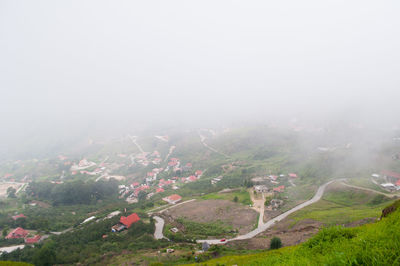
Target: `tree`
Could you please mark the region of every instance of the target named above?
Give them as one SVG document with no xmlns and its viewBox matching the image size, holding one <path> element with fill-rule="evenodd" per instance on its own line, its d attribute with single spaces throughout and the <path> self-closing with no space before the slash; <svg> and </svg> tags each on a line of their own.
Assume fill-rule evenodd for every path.
<svg viewBox="0 0 400 266">
<path fill-rule="evenodd" d="M 146 200 L 147 193 L 144 191 L 140 191 L 138 194 L 138 201 L 141 202 L 142 202 Z"/>
<path fill-rule="evenodd" d="M 8 187 L 7 192 L 8 198 L 16 198 L 15 192 L 16 194 L 16 189 L 12 187 Z"/>
<path fill-rule="evenodd" d="M 270 249 L 278 249 L 282 247 L 282 243 L 280 238 L 276 237 L 273 237 L 271 240 L 270 245 Z"/>
<path fill-rule="evenodd" d="M 8 228 L 6 226 L 2 231 L 3 238 L 4 237 L 6 237 L 8 232 Z"/>
<path fill-rule="evenodd" d="M 238 197 L 236 195 L 233 200 L 234 202 L 238 202 Z"/>
</svg>

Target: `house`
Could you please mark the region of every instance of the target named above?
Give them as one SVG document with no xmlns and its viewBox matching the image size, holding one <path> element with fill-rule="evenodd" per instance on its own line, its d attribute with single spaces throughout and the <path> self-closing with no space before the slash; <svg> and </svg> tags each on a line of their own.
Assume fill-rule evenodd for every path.
<svg viewBox="0 0 400 266">
<path fill-rule="evenodd" d="M 156 191 L 156 193 L 160 193 L 164 192 L 164 189 L 162 188 L 157 188 Z"/>
<path fill-rule="evenodd" d="M 193 182 L 197 180 L 197 177 L 192 175 L 193 176 L 189 176 L 187 179 L 188 181 Z"/>
<path fill-rule="evenodd" d="M 383 170 L 381 173 L 386 179 L 389 182 L 395 183 L 396 182 L 400 179 L 400 173 L 395 172 L 391 171 Z"/>
<path fill-rule="evenodd" d="M 278 176 L 274 175 L 271 175 L 269 176 L 270 180 L 275 181 L 278 179 Z"/>
<path fill-rule="evenodd" d="M 4 238 L 9 239 L 25 238 L 28 234 L 29 232 L 20 227 L 17 227 L 17 228 L 13 230 Z"/>
<path fill-rule="evenodd" d="M 298 178 L 297 174 L 293 173 L 289 173 L 289 175 L 288 173 L 289 177 L 294 178 Z"/>
<path fill-rule="evenodd" d="M 195 173 L 196 176 L 199 177 L 201 176 L 203 172 L 201 170 L 197 170 Z"/>
<path fill-rule="evenodd" d="M 397 189 L 396 188 L 394 184 L 392 183 L 384 183 L 380 185 L 385 189 L 389 191 L 393 191 Z"/>
<path fill-rule="evenodd" d="M 136 213 L 132 213 L 132 214 L 126 217 L 121 215 L 119 223 L 113 226 L 111 229 L 112 232 L 119 232 L 125 229 L 127 229 L 131 227 L 131 225 L 139 221 L 140 219 L 140 218 Z"/>
<path fill-rule="evenodd" d="M 257 185 L 253 187 L 255 192 L 260 193 L 267 193 L 269 190 L 267 186 L 263 185 Z"/>
<path fill-rule="evenodd" d="M 276 192 L 283 192 L 285 187 L 286 186 L 282 185 L 280 186 L 279 186 L 275 188 L 273 188 L 273 191 Z"/>
<path fill-rule="evenodd" d="M 174 227 L 170 229 L 171 232 L 176 233 L 179 231 L 178 228 Z"/>
<path fill-rule="evenodd" d="M 182 197 L 176 194 L 173 194 L 173 195 L 163 198 L 163 200 L 171 204 L 175 204 L 179 202 L 180 200 L 181 202 Z"/>
<path fill-rule="evenodd" d="M 41 238 L 41 236 L 40 235 L 36 235 L 33 237 L 29 238 L 25 238 L 25 243 L 28 244 L 33 244 L 38 242 Z"/>
<path fill-rule="evenodd" d="M 11 217 L 13 218 L 11 219 L 16 220 L 20 218 L 28 218 L 23 214 L 19 214 Z"/>
</svg>

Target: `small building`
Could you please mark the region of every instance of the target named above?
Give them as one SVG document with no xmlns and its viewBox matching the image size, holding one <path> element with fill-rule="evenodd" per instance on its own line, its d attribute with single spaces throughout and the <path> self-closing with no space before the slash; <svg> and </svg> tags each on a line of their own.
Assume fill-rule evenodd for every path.
<svg viewBox="0 0 400 266">
<path fill-rule="evenodd" d="M 203 252 L 208 251 L 208 250 L 210 247 L 209 243 L 205 241 L 205 242 L 202 243 L 202 248 Z"/>
<path fill-rule="evenodd" d="M 11 219 L 16 220 L 22 218 L 28 218 L 23 214 L 19 214 L 11 217 L 13 218 Z"/>
<path fill-rule="evenodd" d="M 175 204 L 182 200 L 182 197 L 176 194 L 173 194 L 173 195 L 163 198 L 163 200 L 171 204 Z"/>
<path fill-rule="evenodd" d="M 288 174 L 290 178 L 298 178 L 297 174 L 294 173 L 290 173 Z"/>
<path fill-rule="evenodd" d="M 25 238 L 29 233 L 29 232 L 20 227 L 17 227 L 17 228 L 13 230 L 4 238 L 9 239 Z"/>
<path fill-rule="evenodd" d="M 25 238 L 25 243 L 28 244 L 34 244 L 38 242 L 41 238 L 41 236 L 40 235 L 36 235 L 33 237 L 29 238 Z"/>
<path fill-rule="evenodd" d="M 279 192 L 279 193 L 284 191 L 285 186 L 284 185 L 280 185 L 282 186 L 279 186 L 275 188 L 273 188 L 274 193 L 275 192 Z"/>
<path fill-rule="evenodd" d="M 267 193 L 269 191 L 267 186 L 263 185 L 257 185 L 253 187 L 255 192 L 260 193 Z"/>
<path fill-rule="evenodd" d="M 170 229 L 171 232 L 176 233 L 179 231 L 178 228 L 174 227 Z"/>
</svg>

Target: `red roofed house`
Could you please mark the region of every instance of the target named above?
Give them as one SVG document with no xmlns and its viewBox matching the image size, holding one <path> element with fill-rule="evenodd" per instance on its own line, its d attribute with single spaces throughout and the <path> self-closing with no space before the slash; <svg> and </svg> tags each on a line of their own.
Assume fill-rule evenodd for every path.
<svg viewBox="0 0 400 266">
<path fill-rule="evenodd" d="M 195 173 L 196 176 L 201 176 L 202 175 L 202 171 L 201 170 L 197 170 Z"/>
<path fill-rule="evenodd" d="M 400 186 L 400 179 L 395 183 L 397 185 L 395 186 Z"/>
<path fill-rule="evenodd" d="M 162 188 L 157 188 L 156 191 L 156 193 L 159 193 L 164 192 L 164 189 Z"/>
<path fill-rule="evenodd" d="M 33 244 L 38 242 L 41 238 L 41 236 L 39 235 L 35 235 L 34 237 L 30 238 L 25 238 L 25 243 L 28 244 Z"/>
<path fill-rule="evenodd" d="M 134 187 L 136 187 L 140 185 L 138 182 L 133 182 L 132 185 Z"/>
<path fill-rule="evenodd" d="M 286 186 L 281 185 L 283 186 L 279 186 L 275 188 L 273 188 L 273 191 L 278 192 L 283 192 L 285 187 Z"/>
<path fill-rule="evenodd" d="M 396 183 L 397 186 L 397 181 L 400 180 L 400 173 L 384 170 L 380 173 L 386 177 L 387 181 L 392 183 Z"/>
<path fill-rule="evenodd" d="M 20 218 L 28 218 L 26 216 L 22 214 L 19 214 L 11 217 L 13 218 L 11 219 L 16 220 Z"/>
<path fill-rule="evenodd" d="M 8 239 L 25 238 L 28 234 L 29 232 L 20 227 L 19 227 L 15 229 L 8 234 L 5 238 Z"/>
<path fill-rule="evenodd" d="M 293 173 L 289 173 L 289 175 L 288 173 L 289 177 L 293 178 L 297 178 L 298 177 L 297 174 Z"/>
<path fill-rule="evenodd" d="M 197 180 L 197 177 L 192 175 L 193 176 L 189 176 L 188 179 L 188 181 L 192 182 Z"/>
<path fill-rule="evenodd" d="M 153 172 L 148 172 L 147 175 L 149 177 L 153 177 L 155 173 Z"/>
<path fill-rule="evenodd" d="M 126 217 L 121 215 L 119 224 L 113 226 L 111 230 L 113 231 L 111 232 L 119 232 L 123 230 L 131 227 L 131 225 L 139 221 L 140 219 L 140 218 L 136 213 L 132 213 L 132 214 Z"/>
<path fill-rule="evenodd" d="M 163 200 L 171 204 L 175 204 L 180 201 L 181 201 L 182 197 L 176 194 L 174 194 L 168 197 L 163 198 Z"/>
</svg>

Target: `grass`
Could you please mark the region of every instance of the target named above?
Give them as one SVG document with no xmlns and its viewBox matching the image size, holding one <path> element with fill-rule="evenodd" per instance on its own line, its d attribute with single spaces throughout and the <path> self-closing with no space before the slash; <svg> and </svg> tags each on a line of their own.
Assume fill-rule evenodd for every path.
<svg viewBox="0 0 400 266">
<path fill-rule="evenodd" d="M 366 218 L 374 217 L 375 218 L 379 216 L 383 207 L 389 203 L 390 199 L 382 195 L 371 192 L 345 187 L 341 185 L 333 185 L 333 188 L 326 192 L 321 200 L 316 203 L 306 207 L 291 215 L 287 218 L 294 220 L 293 225 L 302 220 L 309 219 L 321 222 L 326 225 L 344 224 L 349 223 Z"/>
<path fill-rule="evenodd" d="M 233 201 L 236 196 L 238 199 L 238 203 L 241 203 L 245 205 L 249 205 L 252 204 L 251 199 L 249 193 L 244 189 L 240 189 L 242 190 L 225 193 L 211 193 L 200 197 L 200 198 L 205 200 L 214 199 L 228 200 Z"/>
<path fill-rule="evenodd" d="M 235 235 L 231 232 L 235 232 L 231 226 L 228 226 L 223 223 L 219 221 L 208 223 L 203 223 L 191 221 L 182 218 L 178 218 L 177 221 L 185 227 L 186 236 L 189 237 L 197 239 L 206 238 L 209 236 L 218 237 L 224 237 L 228 235 L 232 236 Z"/>
<path fill-rule="evenodd" d="M 355 228 L 346 228 L 338 226 L 323 229 L 318 234 L 302 244 L 296 246 L 283 248 L 273 251 L 261 252 L 257 254 L 237 256 L 227 256 L 207 261 L 203 265 L 400 265 L 400 210 L 398 210 L 382 220 L 373 224 L 369 224 Z"/>
</svg>

